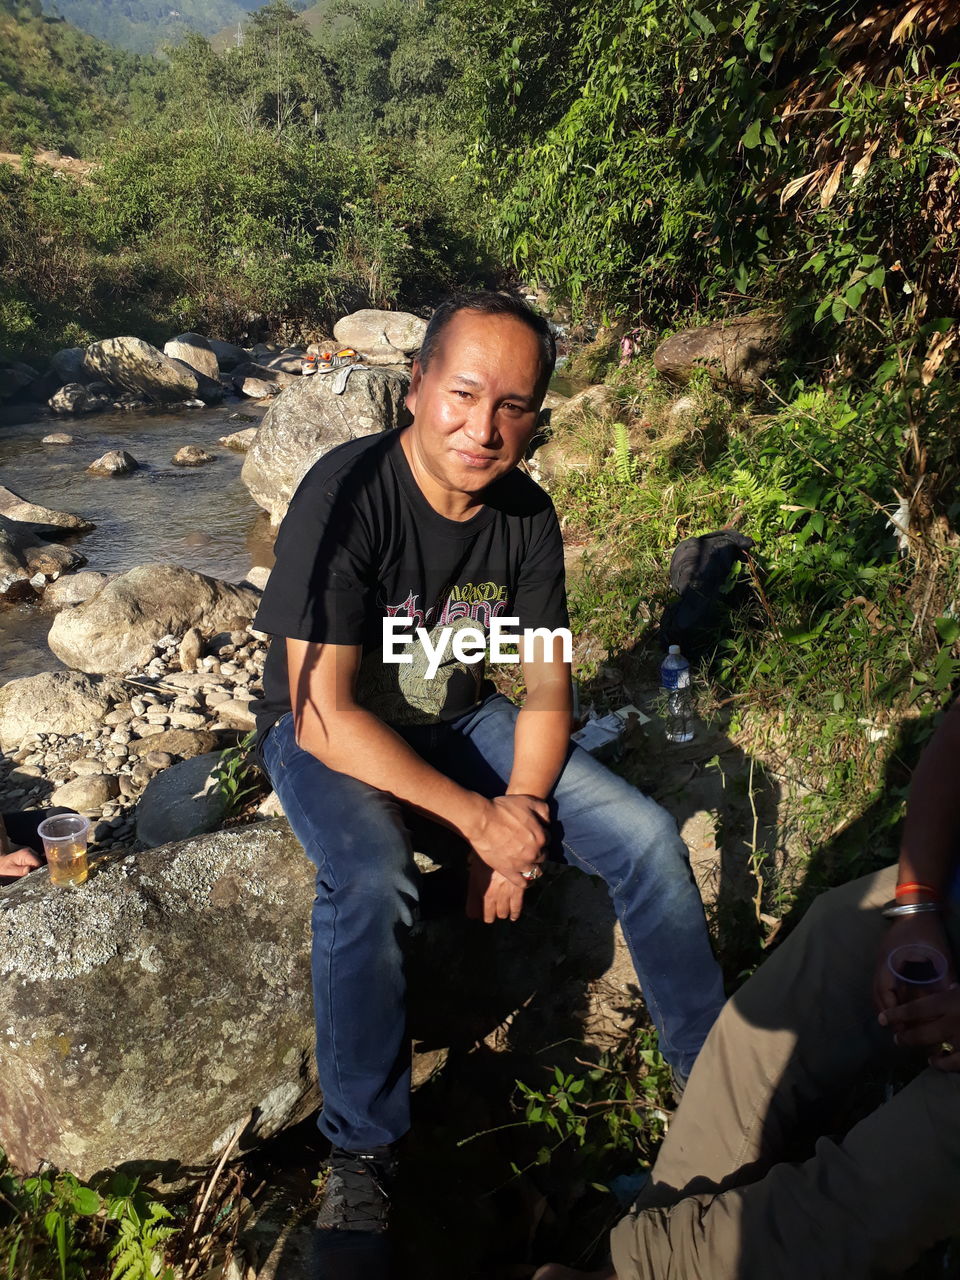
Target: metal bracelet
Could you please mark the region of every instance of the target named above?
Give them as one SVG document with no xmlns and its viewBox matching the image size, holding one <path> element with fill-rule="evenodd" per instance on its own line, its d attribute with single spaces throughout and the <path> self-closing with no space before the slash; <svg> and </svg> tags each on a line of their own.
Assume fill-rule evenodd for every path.
<svg viewBox="0 0 960 1280">
<path fill-rule="evenodd" d="M 882 915 L 887 918 L 896 918 L 915 914 L 937 912 L 941 911 L 941 904 L 933 901 L 924 901 L 913 903 L 899 903 L 894 899 L 882 908 Z"/>
</svg>

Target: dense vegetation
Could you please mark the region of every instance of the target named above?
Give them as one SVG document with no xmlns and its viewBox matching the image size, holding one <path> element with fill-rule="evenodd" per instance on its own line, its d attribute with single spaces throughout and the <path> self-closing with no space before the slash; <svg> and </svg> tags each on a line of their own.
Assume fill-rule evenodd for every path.
<svg viewBox="0 0 960 1280">
<path fill-rule="evenodd" d="M 193 31 L 209 36 L 228 26 L 234 27 L 245 19 L 248 12 L 258 7 L 255 0 L 176 0 L 175 5 L 168 0 L 58 0 L 47 7 L 78 28 L 123 49 L 148 54 L 169 43 L 175 43 Z"/>
</svg>

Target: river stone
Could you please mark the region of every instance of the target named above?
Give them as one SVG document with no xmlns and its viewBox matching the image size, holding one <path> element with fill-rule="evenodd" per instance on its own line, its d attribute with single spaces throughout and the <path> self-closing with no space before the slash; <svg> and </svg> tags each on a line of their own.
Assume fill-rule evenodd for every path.
<svg viewBox="0 0 960 1280">
<path fill-rule="evenodd" d="M 31 502 L 7 487 L 0 485 L 0 514 L 11 520 L 32 525 L 35 533 L 53 536 L 68 531 L 85 534 L 95 528 L 94 524 L 84 518 L 77 515 L 48 508 Z"/>
<path fill-rule="evenodd" d="M 34 526 L 0 515 L 0 600 L 12 601 L 30 599 L 36 590 L 41 590 L 48 580 L 55 579 L 65 572 L 83 565 L 86 561 L 82 555 L 67 547 L 44 541 L 35 534 Z"/>
<path fill-rule="evenodd" d="M 235 451 L 245 453 L 250 449 L 257 433 L 258 427 L 249 427 L 219 438 L 219 443 Z"/>
<path fill-rule="evenodd" d="M 112 406 L 111 396 L 98 393 L 93 388 L 78 382 L 71 382 L 60 387 L 48 400 L 48 406 L 55 414 L 76 415 L 104 411 Z"/>
<path fill-rule="evenodd" d="M 191 627 L 184 635 L 179 645 L 178 658 L 181 670 L 185 672 L 194 672 L 203 649 L 203 640 L 201 634 L 197 628 Z"/>
<path fill-rule="evenodd" d="M 172 756 L 188 759 L 214 751 L 218 744 L 218 736 L 208 730 L 167 729 L 166 730 L 148 737 L 134 740 L 129 743 L 129 753 L 136 756 L 144 756 L 153 751 L 162 751 Z"/>
<path fill-rule="evenodd" d="M 208 403 L 219 401 L 224 393 L 219 381 L 208 378 L 181 361 L 167 357 L 159 349 L 139 338 L 124 336 L 93 343 L 86 348 L 84 362 L 89 374 L 102 378 L 110 384 L 160 403 L 200 398 Z"/>
<path fill-rule="evenodd" d="M 272 572 L 271 568 L 260 565 L 254 565 L 248 570 L 245 581 L 260 591 L 264 590 Z"/>
<path fill-rule="evenodd" d="M 51 795 L 51 806 L 62 806 L 80 813 L 98 812 L 108 802 L 119 794 L 119 783 L 117 777 L 101 774 L 78 777 L 58 787 Z"/>
<path fill-rule="evenodd" d="M 163 354 L 172 359 L 180 361 L 212 381 L 218 381 L 220 374 L 218 357 L 207 339 L 195 333 L 188 332 L 171 339 L 164 345 Z"/>
<path fill-rule="evenodd" d="M 686 330 L 667 338 L 654 352 L 653 363 L 658 371 L 675 382 L 686 383 L 698 368 L 706 369 L 713 380 L 746 391 L 758 388 L 786 346 L 786 332 L 782 317 L 775 314 L 756 313 Z"/>
<path fill-rule="evenodd" d="M 214 829 L 224 817 L 228 800 L 218 789 L 214 773 L 222 758 L 222 752 L 215 751 L 187 759 L 167 769 L 149 783 L 137 807 L 136 820 L 137 839 L 151 848 L 175 840 L 182 840 Z M 151 752 L 160 750 L 155 740 L 151 744 Z"/>
<path fill-rule="evenodd" d="M 0 357 L 0 401 L 11 399 L 26 391 L 39 377 L 37 371 L 25 363 Z"/>
<path fill-rule="evenodd" d="M 44 604 L 60 608 L 81 603 L 92 598 L 105 584 L 111 576 L 103 572 L 84 571 L 59 578 L 47 586 L 44 592 Z"/>
<path fill-rule="evenodd" d="M 139 468 L 139 463 L 130 453 L 124 450 L 110 450 L 87 467 L 89 473 L 101 475 L 118 475 L 127 474 Z"/>
<path fill-rule="evenodd" d="M 75 443 L 75 437 L 65 432 L 53 432 L 43 437 L 41 443 L 45 444 L 60 445 L 71 445 Z"/>
<path fill-rule="evenodd" d="M 299 379 L 269 407 L 255 440 L 244 461 L 241 476 L 255 501 L 269 513 L 272 524 L 279 524 L 302 477 L 319 458 L 343 442 L 405 424 L 412 420 L 404 402 L 410 378 L 402 370 L 357 370 L 351 374 L 342 395 L 333 394 L 333 378 L 320 375 Z"/>
<path fill-rule="evenodd" d="M 66 891 L 51 886 L 43 870 L 0 892 L 0 1052 L 5 1066 L 0 1098 L 0 1144 L 17 1167 L 28 1171 L 47 1161 L 87 1179 L 105 1169 L 162 1174 L 169 1182 L 213 1165 L 239 1130 L 237 1155 L 310 1114 L 318 1104 L 314 1073 L 310 967 L 310 917 L 315 874 L 285 824 L 274 822 L 218 833 L 102 863 L 83 886 Z"/>
<path fill-rule="evenodd" d="M 240 620 L 250 620 L 259 605 L 259 594 L 252 589 L 240 587 L 170 564 L 147 564 L 113 577 L 92 600 L 57 613 L 47 639 L 51 649 L 64 663 L 79 670 L 119 674 L 141 669 L 153 659 L 156 643 L 168 633 L 178 637 L 194 626 L 204 633 L 230 629 Z"/>
<path fill-rule="evenodd" d="M 12 680 L 0 687 L 0 751 L 9 752 L 16 751 L 23 740 L 32 734 L 43 733 L 63 736 L 99 728 L 105 714 L 109 712 L 114 703 L 125 698 L 125 687 L 117 681 L 102 679 L 68 671 L 52 671 Z"/>
<path fill-rule="evenodd" d="M 199 466 L 216 460 L 216 456 L 195 445 L 187 445 L 180 448 L 171 459 L 172 465 L 187 467 Z"/>
<path fill-rule="evenodd" d="M 351 347 L 363 354 L 375 354 L 385 348 L 390 348 L 406 355 L 419 350 L 427 327 L 426 321 L 410 313 L 371 309 L 365 309 L 356 312 L 338 321 L 334 328 L 334 337 L 341 346 Z"/>
<path fill-rule="evenodd" d="M 276 382 L 268 381 L 258 377 L 248 375 L 242 378 L 236 385 L 236 389 L 242 394 L 252 399 L 262 400 L 271 398 L 280 394 L 281 388 Z"/>
<path fill-rule="evenodd" d="M 217 359 L 219 370 L 223 372 L 230 371 L 238 365 L 249 360 L 249 353 L 243 348 L 235 344 L 218 339 L 211 339 L 206 340 Z"/>
<path fill-rule="evenodd" d="M 92 376 L 85 366 L 84 360 L 86 352 L 82 346 L 58 350 L 52 357 L 50 363 L 50 373 L 53 378 L 62 385 L 67 384 L 85 383 L 90 381 Z"/>
</svg>

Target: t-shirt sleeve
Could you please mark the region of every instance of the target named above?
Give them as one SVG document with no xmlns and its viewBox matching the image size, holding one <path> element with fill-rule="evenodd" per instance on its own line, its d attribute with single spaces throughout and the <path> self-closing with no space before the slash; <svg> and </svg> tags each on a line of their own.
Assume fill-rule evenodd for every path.
<svg viewBox="0 0 960 1280">
<path fill-rule="evenodd" d="M 541 519 L 523 561 L 514 601 L 514 611 L 519 619 L 520 627 L 546 627 L 552 630 L 568 626 L 562 535 L 552 505 Z"/>
<path fill-rule="evenodd" d="M 275 547 L 276 562 L 267 583 L 253 627 L 269 634 L 320 643 L 361 644 L 371 597 L 376 593 L 370 530 L 348 482 L 312 476 L 308 473 L 293 499 L 279 531 Z"/>
</svg>

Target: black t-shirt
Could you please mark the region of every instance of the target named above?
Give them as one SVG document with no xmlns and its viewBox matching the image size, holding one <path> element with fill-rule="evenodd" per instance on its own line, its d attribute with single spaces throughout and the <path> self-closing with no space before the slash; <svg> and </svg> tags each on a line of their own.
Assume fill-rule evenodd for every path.
<svg viewBox="0 0 960 1280">
<path fill-rule="evenodd" d="M 484 494 L 485 505 L 467 521 L 450 520 L 432 509 L 413 477 L 397 429 L 344 443 L 320 459 L 304 477 L 283 520 L 276 542 L 276 560 L 253 627 L 274 636 L 363 647 L 356 693 L 358 703 L 392 724 L 430 723 L 459 714 L 480 700 L 484 665 L 458 662 L 449 645 L 434 678 L 427 679 L 423 647 L 415 642 L 402 651 L 414 656 L 411 665 L 383 663 L 383 617 L 409 618 L 436 638 L 441 627 L 487 629 L 491 616 L 518 617 L 521 627 L 567 627 L 562 540 L 552 501 L 530 478 L 516 469 L 494 482 Z M 264 698 L 256 706 L 258 740 L 290 708 L 285 643 L 272 642 L 264 670 Z"/>
</svg>

